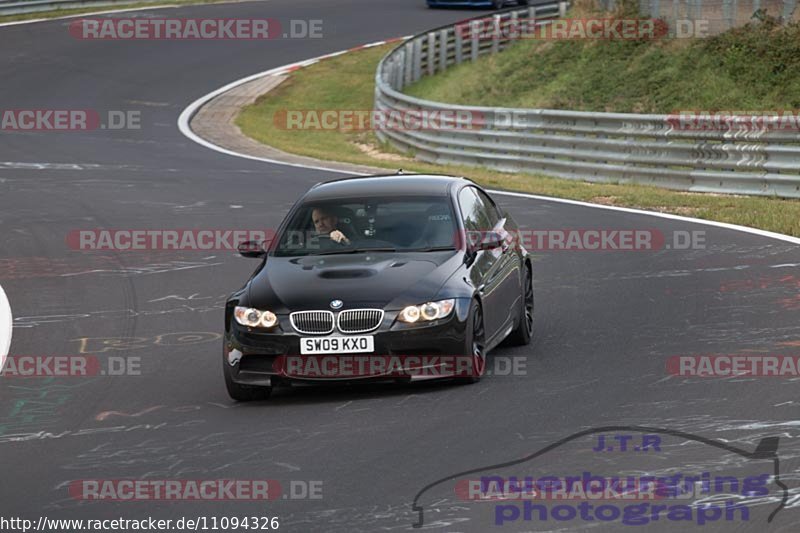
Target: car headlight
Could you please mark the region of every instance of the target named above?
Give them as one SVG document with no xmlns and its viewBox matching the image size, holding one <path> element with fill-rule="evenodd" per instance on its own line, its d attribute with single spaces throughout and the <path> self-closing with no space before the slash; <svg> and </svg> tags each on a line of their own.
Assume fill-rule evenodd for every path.
<svg viewBox="0 0 800 533">
<path fill-rule="evenodd" d="M 270 328 L 275 326 L 278 322 L 277 316 L 270 311 L 264 311 L 253 308 L 251 308 L 236 306 L 234 313 L 235 318 L 238 323 L 244 326 Z"/>
<path fill-rule="evenodd" d="M 451 314 L 455 304 L 455 299 L 449 299 L 433 302 L 428 302 L 420 305 L 410 306 L 403 309 L 398 316 L 398 320 L 407 323 L 411 323 L 431 321 L 447 317 Z"/>
</svg>

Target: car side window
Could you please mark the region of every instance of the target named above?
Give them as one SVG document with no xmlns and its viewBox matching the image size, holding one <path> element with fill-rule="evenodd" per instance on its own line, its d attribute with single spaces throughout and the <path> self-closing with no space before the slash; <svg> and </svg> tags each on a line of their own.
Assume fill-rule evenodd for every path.
<svg viewBox="0 0 800 533">
<path fill-rule="evenodd" d="M 461 215 L 466 230 L 471 231 L 478 230 L 478 199 L 468 186 L 460 191 L 458 196 Z"/>
<path fill-rule="evenodd" d="M 492 219 L 488 210 L 474 188 L 470 187 L 465 187 L 459 194 L 459 202 L 462 216 L 466 230 L 471 231 L 487 231 L 493 229 Z"/>
<path fill-rule="evenodd" d="M 477 189 L 474 189 L 483 206 L 485 212 L 485 216 L 489 221 L 490 225 L 488 229 L 493 229 L 501 219 L 500 213 L 493 201 L 482 191 Z"/>
</svg>

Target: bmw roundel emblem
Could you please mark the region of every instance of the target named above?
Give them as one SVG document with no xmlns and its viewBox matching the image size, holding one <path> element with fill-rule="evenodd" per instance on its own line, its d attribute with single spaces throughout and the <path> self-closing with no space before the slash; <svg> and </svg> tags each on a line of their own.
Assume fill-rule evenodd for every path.
<svg viewBox="0 0 800 533">
<path fill-rule="evenodd" d="M 337 299 L 330 301 L 330 307 L 333 309 L 340 309 L 343 305 L 343 301 L 338 299 Z"/>
</svg>

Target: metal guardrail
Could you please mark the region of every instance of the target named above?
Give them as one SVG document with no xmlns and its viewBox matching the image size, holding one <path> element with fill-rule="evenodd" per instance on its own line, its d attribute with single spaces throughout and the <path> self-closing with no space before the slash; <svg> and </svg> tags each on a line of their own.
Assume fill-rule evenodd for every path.
<svg viewBox="0 0 800 533">
<path fill-rule="evenodd" d="M 375 108 L 382 116 L 396 114 L 431 116 L 436 112 L 459 113 L 472 119 L 471 127 L 460 127 L 453 117 L 443 119 L 438 128 L 383 128 L 376 130 L 379 139 L 422 160 L 436 163 L 486 167 L 505 172 L 537 172 L 558 177 L 603 182 L 630 182 L 690 191 L 779 196 L 800 199 L 800 134 L 797 127 L 789 131 L 764 128 L 703 129 L 682 127 L 676 115 L 581 112 L 562 110 L 498 108 L 454 105 L 423 100 L 402 93 L 402 89 L 426 75 L 432 75 L 464 61 L 474 61 L 479 56 L 504 50 L 511 40 L 505 31 L 495 32 L 490 39 L 480 32 L 462 31 L 467 24 L 486 25 L 472 20 L 419 34 L 397 47 L 382 59 L 376 73 Z M 494 26 L 502 29 L 524 18 L 543 24 L 566 13 L 566 2 L 554 3 L 518 10 L 510 10 L 491 15 Z M 748 124 L 748 116 L 739 121 Z"/>
<path fill-rule="evenodd" d="M 98 7 L 139 3 L 160 2 L 165 0 L 0 0 L 0 16 L 24 14 L 76 8 Z"/>
</svg>

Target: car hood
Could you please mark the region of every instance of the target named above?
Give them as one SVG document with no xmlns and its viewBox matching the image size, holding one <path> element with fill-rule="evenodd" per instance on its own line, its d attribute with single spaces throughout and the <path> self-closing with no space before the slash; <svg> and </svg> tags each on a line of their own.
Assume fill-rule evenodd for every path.
<svg viewBox="0 0 800 533">
<path fill-rule="evenodd" d="M 247 298 L 249 306 L 281 313 L 313 309 L 330 309 L 331 300 L 338 299 L 344 302 L 343 309 L 374 307 L 388 309 L 400 309 L 407 305 L 422 303 L 435 297 L 438 291 L 456 269 L 460 261 L 460 254 L 456 251 L 433 252 L 387 253 L 383 252 L 299 257 L 269 257 L 264 267 L 250 282 Z"/>
</svg>

